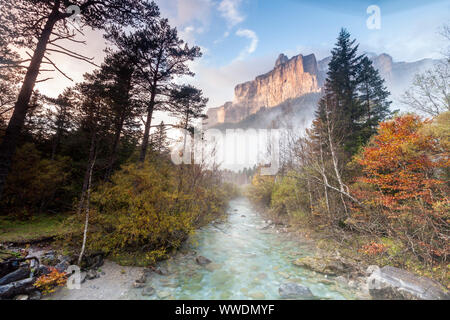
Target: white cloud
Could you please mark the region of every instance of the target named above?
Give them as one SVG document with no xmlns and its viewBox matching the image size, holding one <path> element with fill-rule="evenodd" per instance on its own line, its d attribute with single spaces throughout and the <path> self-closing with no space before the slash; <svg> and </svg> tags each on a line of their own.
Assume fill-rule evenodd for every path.
<svg viewBox="0 0 450 320">
<path fill-rule="evenodd" d="M 219 5 L 218 9 L 221 13 L 221 14 L 227 21 L 229 29 L 230 28 L 244 21 L 245 20 L 245 16 L 239 11 L 239 6 L 242 1 L 243 0 L 222 0 Z"/>
<path fill-rule="evenodd" d="M 231 101 L 234 96 L 234 88 L 237 84 L 252 80 L 257 76 L 272 70 L 276 57 L 273 53 L 262 57 L 249 58 L 244 60 L 236 60 L 224 66 L 212 66 L 205 63 L 205 58 L 200 59 L 192 65 L 192 69 L 197 75 L 193 78 L 185 79 L 190 83 L 202 89 L 206 97 L 209 97 L 208 107 L 217 107 L 224 104 L 227 101 Z"/>
<path fill-rule="evenodd" d="M 172 25 L 180 31 L 180 36 L 186 41 L 191 43 L 191 44 L 195 42 L 195 34 L 199 34 L 207 31 L 210 24 L 211 16 L 211 12 L 213 8 L 213 4 L 212 0 L 156 0 L 157 3 L 160 8 L 162 16 L 167 17 Z"/>
<path fill-rule="evenodd" d="M 248 55 L 254 52 L 257 48 L 259 40 L 258 37 L 255 32 L 249 29 L 239 29 L 236 33 L 237 36 L 244 37 L 250 39 L 250 43 L 240 54 L 238 58 L 240 61 Z"/>
<path fill-rule="evenodd" d="M 204 28 L 199 27 L 197 28 L 191 25 L 189 25 L 184 28 L 179 30 L 179 35 L 181 39 L 182 39 L 191 45 L 195 43 L 195 38 L 197 34 L 200 34 L 204 32 L 205 31 Z"/>
</svg>

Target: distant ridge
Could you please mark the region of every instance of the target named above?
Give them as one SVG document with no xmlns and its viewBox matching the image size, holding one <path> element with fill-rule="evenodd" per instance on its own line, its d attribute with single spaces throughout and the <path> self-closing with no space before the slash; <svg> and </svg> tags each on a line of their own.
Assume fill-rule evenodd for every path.
<svg viewBox="0 0 450 320">
<path fill-rule="evenodd" d="M 331 56 L 318 61 L 313 53 L 304 57 L 301 53 L 289 59 L 286 55 L 280 54 L 275 62 L 274 69 L 250 81 L 236 85 L 234 99 L 217 108 L 210 108 L 207 112 L 208 118 L 205 122 L 206 127 L 218 127 L 223 128 L 236 126 L 230 124 L 239 124 L 247 126 L 253 122 L 254 127 L 275 126 L 269 115 L 277 114 L 277 120 L 283 118 L 279 111 L 288 106 L 295 111 L 294 118 L 301 114 L 303 119 L 312 119 L 315 105 L 319 99 L 326 75 Z M 391 99 L 398 99 L 403 92 L 411 85 L 414 75 L 432 67 L 439 60 L 425 59 L 414 62 L 394 62 L 392 57 L 385 53 L 378 55 L 371 53 L 366 54 L 373 62 L 374 66 L 385 80 L 387 88 L 391 93 Z M 256 123 L 254 119 L 259 119 L 262 123 Z M 275 112 L 269 112 L 271 108 L 275 108 Z M 249 121 L 243 121 L 249 117 L 251 117 Z M 299 98 L 307 96 L 304 100 Z M 258 113 L 258 116 L 251 116 Z"/>
</svg>

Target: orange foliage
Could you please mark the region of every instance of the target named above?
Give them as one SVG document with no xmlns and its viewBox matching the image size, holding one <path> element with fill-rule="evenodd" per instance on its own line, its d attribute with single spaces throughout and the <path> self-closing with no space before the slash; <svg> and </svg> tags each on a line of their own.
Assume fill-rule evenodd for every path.
<svg viewBox="0 0 450 320">
<path fill-rule="evenodd" d="M 34 284 L 35 287 L 40 290 L 44 294 L 46 294 L 54 292 L 56 287 L 65 285 L 67 281 L 67 273 L 61 272 L 60 272 L 55 268 L 51 268 L 51 272 L 49 274 L 40 276 L 36 281 Z"/>
<path fill-rule="evenodd" d="M 372 243 L 365 245 L 362 246 L 362 249 L 358 250 L 361 252 L 367 255 L 371 255 L 371 256 L 380 254 L 386 251 L 387 247 L 384 244 L 380 243 L 372 242 Z"/>
<path fill-rule="evenodd" d="M 357 159 L 358 163 L 363 167 L 364 176 L 359 179 L 363 182 L 375 186 L 376 192 L 376 201 L 388 209 L 391 214 L 397 214 L 405 210 L 410 210 L 411 200 L 416 200 L 426 208 L 430 208 L 437 201 L 443 201 L 446 195 L 439 187 L 446 182 L 436 177 L 434 173 L 439 168 L 449 167 L 449 158 L 448 153 L 443 156 L 439 149 L 439 143 L 436 139 L 420 134 L 419 130 L 430 121 L 423 121 L 416 115 L 406 115 L 387 122 L 381 123 L 378 132 L 370 144 Z"/>
<path fill-rule="evenodd" d="M 378 133 L 356 158 L 357 163 L 361 164 L 363 176 L 359 177 L 354 193 L 367 206 L 366 210 L 354 210 L 355 218 L 368 218 L 379 226 L 383 223 L 388 223 L 384 227 L 384 232 L 397 234 L 413 251 L 428 260 L 437 259 L 445 259 L 449 252 L 448 235 L 449 209 L 447 176 L 450 163 L 448 146 L 443 142 L 445 137 L 426 133 L 422 128 L 426 128 L 432 124 L 430 120 L 422 121 L 418 115 L 405 115 L 380 124 Z M 389 219 L 385 222 L 377 217 L 378 212 Z M 367 252 L 376 252 L 376 248 L 366 247 Z"/>
</svg>

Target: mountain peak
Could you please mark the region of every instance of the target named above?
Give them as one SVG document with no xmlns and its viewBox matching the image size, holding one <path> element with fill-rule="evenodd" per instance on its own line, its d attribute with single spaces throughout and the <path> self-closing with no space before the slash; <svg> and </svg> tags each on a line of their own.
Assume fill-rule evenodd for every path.
<svg viewBox="0 0 450 320">
<path fill-rule="evenodd" d="M 283 64 L 287 62 L 288 60 L 289 62 L 289 59 L 285 54 L 281 53 L 278 57 L 275 63 L 275 67 L 279 67 L 278 66 Z"/>
</svg>

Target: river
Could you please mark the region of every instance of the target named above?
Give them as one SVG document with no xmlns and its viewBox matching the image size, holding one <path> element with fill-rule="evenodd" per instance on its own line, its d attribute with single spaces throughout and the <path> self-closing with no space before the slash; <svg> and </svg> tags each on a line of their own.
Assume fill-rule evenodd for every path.
<svg viewBox="0 0 450 320">
<path fill-rule="evenodd" d="M 121 298 L 128 299 L 271 299 L 281 299 L 278 290 L 281 284 L 288 282 L 295 282 L 308 287 L 318 299 L 354 299 L 356 294 L 331 278 L 303 269 L 292 264 L 295 259 L 305 255 L 312 254 L 311 245 L 297 241 L 289 233 L 281 233 L 275 229 L 264 228 L 267 224 L 260 215 L 252 207 L 247 198 L 237 198 L 230 202 L 226 219 L 221 222 L 215 222 L 197 231 L 195 236 L 185 245 L 184 254 L 179 254 L 169 260 L 162 262 L 159 266 L 169 271 L 169 275 L 160 275 L 153 273 L 148 280 L 148 285 L 154 288 L 156 292 L 153 296 L 145 297 L 141 295 L 142 289 L 130 289 Z M 194 261 L 197 254 L 208 258 L 214 262 L 202 268 Z"/>
</svg>

